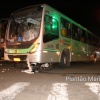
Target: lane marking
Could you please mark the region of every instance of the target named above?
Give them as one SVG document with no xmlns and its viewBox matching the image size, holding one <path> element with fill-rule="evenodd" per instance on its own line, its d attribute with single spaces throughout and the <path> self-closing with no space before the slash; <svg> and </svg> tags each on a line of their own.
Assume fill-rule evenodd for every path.
<svg viewBox="0 0 100 100">
<path fill-rule="evenodd" d="M 19 93 L 24 90 L 25 87 L 29 85 L 29 82 L 20 82 L 13 84 L 13 85 L 6 89 L 1 91 L 0 94 L 0 100 L 10 100 L 14 99 L 15 96 Z"/>
<path fill-rule="evenodd" d="M 89 86 L 89 88 L 96 96 L 97 94 L 98 100 L 100 100 L 100 83 L 85 83 L 85 85 Z"/>
<path fill-rule="evenodd" d="M 52 90 L 51 90 L 47 100 L 69 100 L 68 96 L 67 85 L 69 84 L 63 83 L 56 83 L 52 84 Z"/>
</svg>

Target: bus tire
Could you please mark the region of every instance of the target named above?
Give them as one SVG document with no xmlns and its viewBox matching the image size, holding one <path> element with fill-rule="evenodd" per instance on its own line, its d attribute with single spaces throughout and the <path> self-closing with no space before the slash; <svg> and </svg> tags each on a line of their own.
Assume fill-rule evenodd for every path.
<svg viewBox="0 0 100 100">
<path fill-rule="evenodd" d="M 70 66 L 70 53 L 67 49 L 66 51 L 63 51 L 61 57 L 60 66 L 63 68 L 67 66 Z"/>
</svg>

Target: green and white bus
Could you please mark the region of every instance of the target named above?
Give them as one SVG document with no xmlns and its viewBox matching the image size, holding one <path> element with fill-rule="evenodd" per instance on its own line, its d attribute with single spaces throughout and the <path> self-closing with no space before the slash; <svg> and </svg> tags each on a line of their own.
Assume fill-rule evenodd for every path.
<svg viewBox="0 0 100 100">
<path fill-rule="evenodd" d="M 14 61 L 28 61 L 31 65 L 35 65 L 43 67 L 47 67 L 49 68 L 51 67 L 53 63 L 59 63 L 63 66 L 70 66 L 70 62 L 77 61 L 94 61 L 99 60 L 100 56 L 100 38 L 98 37 L 94 34 L 81 25 L 65 15 L 53 8 L 46 4 L 37 4 L 39 5 L 35 5 L 23 8 L 11 13 L 11 14 L 9 18 L 6 32 L 5 41 L 5 47 L 4 58 L 5 60 Z"/>
</svg>

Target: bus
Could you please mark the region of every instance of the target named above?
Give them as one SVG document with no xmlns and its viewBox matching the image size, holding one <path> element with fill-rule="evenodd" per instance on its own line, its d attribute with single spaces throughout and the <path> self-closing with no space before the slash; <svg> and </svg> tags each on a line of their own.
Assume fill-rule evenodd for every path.
<svg viewBox="0 0 100 100">
<path fill-rule="evenodd" d="M 53 64 L 55 63 L 59 63 L 62 67 L 69 66 L 71 62 L 76 61 L 95 61 L 100 60 L 100 38 L 84 27 L 67 16 L 54 8 L 46 4 L 36 4 L 38 5 L 34 5 L 19 9 L 19 10 L 12 12 L 8 20 L 8 23 L 6 31 L 5 40 L 4 59 L 10 61 L 27 61 L 30 67 L 31 66 L 39 66 L 39 68 L 48 68 L 46 69 L 52 68 Z"/>
</svg>

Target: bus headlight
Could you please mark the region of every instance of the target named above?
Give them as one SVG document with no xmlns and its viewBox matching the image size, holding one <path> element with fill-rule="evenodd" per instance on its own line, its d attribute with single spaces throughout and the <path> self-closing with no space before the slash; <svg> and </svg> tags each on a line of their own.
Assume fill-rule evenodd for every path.
<svg viewBox="0 0 100 100">
<path fill-rule="evenodd" d="M 37 48 L 38 50 L 39 44 L 39 43 L 35 44 L 34 45 L 34 46 L 29 53 L 33 53 L 36 52 Z"/>
</svg>

